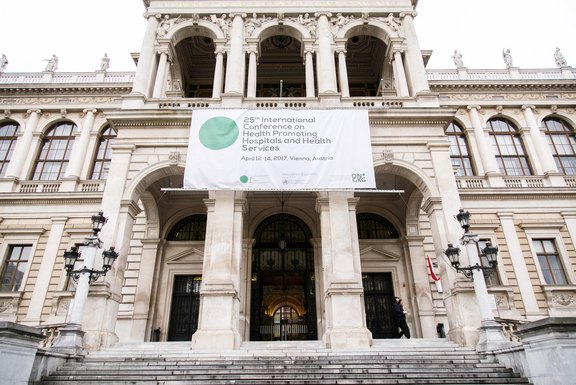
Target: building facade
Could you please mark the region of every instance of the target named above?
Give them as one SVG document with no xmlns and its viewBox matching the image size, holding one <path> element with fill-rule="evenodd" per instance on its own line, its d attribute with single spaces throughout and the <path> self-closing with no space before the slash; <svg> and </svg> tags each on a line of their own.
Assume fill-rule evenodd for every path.
<svg viewBox="0 0 576 385">
<path fill-rule="evenodd" d="M 424 67 L 431 53 L 420 49 L 414 25 L 417 0 L 371 1 L 221 1 L 217 2 L 145 0 L 147 26 L 135 73 L 108 72 L 106 65 L 92 73 L 60 73 L 49 68 L 42 73 L 0 72 L 0 261 L 1 265 L 0 320 L 55 329 L 68 323 L 76 282 L 65 274 L 63 254 L 72 247 L 82 248 L 85 237 L 91 234 L 90 217 L 101 209 L 108 220 L 100 235 L 105 246 L 114 245 L 120 256 L 106 276 L 91 284 L 82 322 L 86 349 L 100 349 L 118 342 L 191 341 L 192 349 L 237 349 L 243 341 L 321 340 L 330 348 L 369 347 L 374 339 L 395 338 L 396 330 L 390 312 L 394 296 L 402 297 L 414 338 L 437 338 L 443 331 L 458 344 L 474 346 L 478 341 L 481 318 L 472 282 L 452 268 L 444 253 L 450 241 L 456 245 L 463 231 L 454 217 L 462 207 L 472 213 L 471 229 L 477 236 L 479 254 L 488 242 L 499 248 L 497 269 L 486 277 L 494 317 L 505 326 L 546 318 L 576 315 L 576 152 L 575 71 L 564 63 L 553 69 L 521 69 L 469 70 L 460 61 L 453 70 L 428 70 Z M 193 111 L 219 109 L 368 109 L 376 191 L 309 191 L 191 190 L 182 188 Z M 464 247 L 461 265 L 469 264 Z"/>
</svg>

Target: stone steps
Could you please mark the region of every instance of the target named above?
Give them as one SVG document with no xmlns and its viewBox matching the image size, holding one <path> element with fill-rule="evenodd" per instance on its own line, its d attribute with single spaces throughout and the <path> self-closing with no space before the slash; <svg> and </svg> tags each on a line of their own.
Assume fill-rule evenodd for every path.
<svg viewBox="0 0 576 385">
<path fill-rule="evenodd" d="M 69 362 L 34 385 L 53 385 L 106 384 L 123 385 L 239 384 L 428 384 L 529 384 L 528 381 L 497 362 L 492 356 L 478 353 L 471 349 L 461 348 L 446 340 L 377 340 L 371 348 L 354 350 L 333 350 L 324 348 L 320 341 L 265 343 L 246 342 L 237 350 L 221 352 L 192 352 L 189 343 L 122 344 L 106 350 L 88 354 L 82 362 Z"/>
</svg>

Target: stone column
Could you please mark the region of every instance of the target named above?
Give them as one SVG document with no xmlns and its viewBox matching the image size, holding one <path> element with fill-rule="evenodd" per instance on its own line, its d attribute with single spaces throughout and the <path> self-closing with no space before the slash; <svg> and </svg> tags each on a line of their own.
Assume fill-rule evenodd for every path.
<svg viewBox="0 0 576 385">
<path fill-rule="evenodd" d="M 313 52 L 310 50 L 305 50 L 305 59 L 306 93 L 306 98 L 314 98 L 315 96 L 314 70 L 313 57 Z"/>
<path fill-rule="evenodd" d="M 107 347 L 118 341 L 115 330 L 119 305 L 121 301 L 121 292 L 130 245 L 134 219 L 140 210 L 136 202 L 129 200 L 123 201 L 124 188 L 127 177 L 132 155 L 135 145 L 113 144 L 112 149 L 110 168 L 101 204 L 104 215 L 108 220 L 100 233 L 104 249 L 114 246 L 119 256 L 103 281 L 92 284 L 90 291 L 82 324 L 85 332 L 84 339 L 84 345 L 87 350 L 97 350 L 103 347 Z"/>
<path fill-rule="evenodd" d="M 227 63 L 225 81 L 225 94 L 235 94 L 244 95 L 244 74 L 243 72 L 245 67 L 244 60 L 243 41 L 244 25 L 243 18 L 246 14 L 237 13 L 231 14 L 233 18 L 230 30 L 229 43 L 229 53 Z"/>
<path fill-rule="evenodd" d="M 149 87 L 152 80 L 155 61 L 155 54 L 154 45 L 156 38 L 156 33 L 159 23 L 160 15 L 145 14 L 148 22 L 139 56 L 137 68 L 133 84 L 132 93 L 147 96 Z"/>
<path fill-rule="evenodd" d="M 414 96 L 422 92 L 430 92 L 425 68 L 422 57 L 422 53 L 419 44 L 413 18 L 416 14 L 416 12 L 412 13 L 404 13 L 400 15 L 402 19 L 402 26 L 405 34 L 405 38 L 407 48 L 406 53 L 406 65 L 409 75 L 410 87 Z"/>
<path fill-rule="evenodd" d="M 158 68 L 157 70 L 153 93 L 153 98 L 160 98 L 164 96 L 165 88 L 167 80 L 168 73 L 168 69 L 169 57 L 168 49 L 164 49 L 158 52 L 160 56 Z"/>
<path fill-rule="evenodd" d="M 356 224 L 356 208 L 357 201 L 352 192 L 322 192 L 318 194 L 316 209 L 320 216 L 322 243 L 323 297 L 326 322 L 323 340 L 328 348 L 336 349 L 357 348 L 367 348 L 371 346 L 372 336 L 366 325 L 358 236 Z"/>
<path fill-rule="evenodd" d="M 341 95 L 343 97 L 349 97 L 350 95 L 349 89 L 347 69 L 346 62 L 346 50 L 340 49 L 338 53 L 339 82 Z"/>
<path fill-rule="evenodd" d="M 317 27 L 318 33 L 317 40 L 318 44 L 317 59 L 317 64 L 318 90 L 319 94 L 326 93 L 337 93 L 336 69 L 332 47 L 332 38 L 329 18 L 332 13 L 324 12 L 318 12 L 314 15 L 317 17 L 318 29 Z"/>
<path fill-rule="evenodd" d="M 473 126 L 475 139 L 479 149 L 480 158 L 486 175 L 496 174 L 500 174 L 492 149 L 489 143 L 481 123 L 478 113 L 480 106 L 468 106 L 468 111 L 472 126 Z"/>
<path fill-rule="evenodd" d="M 63 258 L 63 256 L 59 256 L 58 253 L 61 239 L 68 217 L 55 217 L 51 219 L 52 223 L 48 239 L 43 253 L 34 288 L 25 319 L 22 323 L 32 326 L 36 326 L 40 323 L 43 308 L 49 288 L 50 281 L 54 270 L 54 266 L 58 258 Z"/>
<path fill-rule="evenodd" d="M 87 158 L 87 151 L 90 141 L 90 134 L 94 125 L 95 115 L 97 111 L 96 109 L 83 109 L 85 116 L 80 135 L 79 140 L 74 144 L 66 172 L 66 178 L 70 178 L 76 180 L 80 179 L 83 167 L 86 160 L 92 160 L 89 156 Z"/>
<path fill-rule="evenodd" d="M 153 290 L 154 276 L 156 264 L 156 260 L 158 255 L 158 248 L 162 241 L 161 239 L 145 239 L 141 241 L 143 246 L 140 262 L 140 268 L 138 274 L 138 281 L 134 301 L 134 307 L 132 325 L 130 336 L 130 341 L 140 342 L 145 341 L 149 335 L 148 324 L 151 317 L 149 313 L 151 302 L 151 295 Z"/>
<path fill-rule="evenodd" d="M 409 96 L 409 93 L 404 66 L 402 59 L 402 50 L 394 50 L 393 59 L 393 67 L 395 80 L 396 82 L 397 96 L 401 97 L 405 97 Z"/>
<path fill-rule="evenodd" d="M 543 173 L 548 174 L 556 174 L 559 173 L 545 136 L 540 130 L 535 119 L 534 112 L 535 106 L 531 105 L 522 105 L 522 110 L 530 131 L 530 136 L 541 164 Z"/>
<path fill-rule="evenodd" d="M 224 56 L 223 50 L 219 49 L 215 50 L 216 59 L 215 70 L 214 74 L 213 89 L 212 98 L 219 99 L 221 95 L 222 91 L 224 76 L 224 68 L 223 61 L 224 63 L 223 54 Z"/>
<path fill-rule="evenodd" d="M 244 193 L 240 192 L 219 190 L 210 192 L 209 198 L 206 202 L 208 211 L 202 280 L 200 295 L 200 311 L 197 330 L 192 337 L 192 350 L 229 350 L 239 348 L 242 338 L 240 331 L 240 273 L 243 241 L 242 237 L 243 229 L 243 217 L 246 202 Z"/>
<path fill-rule="evenodd" d="M 29 117 L 22 136 L 17 142 L 14 152 L 6 171 L 6 177 L 17 179 L 27 179 L 26 170 L 23 170 L 24 163 L 28 154 L 33 148 L 32 144 L 34 131 L 36 131 L 41 114 L 41 110 L 38 109 L 34 110 L 28 110 L 27 113 Z"/>
<path fill-rule="evenodd" d="M 523 256 L 522 246 L 517 236 L 517 231 L 513 219 L 514 215 L 510 212 L 499 212 L 498 214 L 502 228 L 514 272 L 520 293 L 527 317 L 532 317 L 540 315 L 540 312 L 533 286 L 532 287 L 529 271 Z"/>
<path fill-rule="evenodd" d="M 254 49 L 249 51 L 249 55 L 248 81 L 247 98 L 252 98 L 256 97 L 257 75 L 257 53 Z"/>
<path fill-rule="evenodd" d="M 414 314 L 413 313 L 414 322 L 422 332 L 422 338 L 437 338 L 435 313 L 432 298 L 429 275 L 425 258 L 424 245 L 424 236 L 407 236 L 406 241 L 407 255 L 410 255 L 410 264 L 413 280 L 413 287 L 411 290 L 411 298 L 407 300 L 411 303 Z"/>
</svg>

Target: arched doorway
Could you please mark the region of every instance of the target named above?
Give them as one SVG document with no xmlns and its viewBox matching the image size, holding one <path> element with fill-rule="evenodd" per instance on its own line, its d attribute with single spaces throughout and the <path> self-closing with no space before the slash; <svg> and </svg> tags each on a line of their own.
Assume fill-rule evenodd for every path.
<svg viewBox="0 0 576 385">
<path fill-rule="evenodd" d="M 265 219 L 255 230 L 255 241 L 252 257 L 250 341 L 300 340 L 313 340 L 317 339 L 313 252 L 310 242 L 311 232 L 305 223 L 297 217 L 287 214 L 278 214 Z"/>
</svg>

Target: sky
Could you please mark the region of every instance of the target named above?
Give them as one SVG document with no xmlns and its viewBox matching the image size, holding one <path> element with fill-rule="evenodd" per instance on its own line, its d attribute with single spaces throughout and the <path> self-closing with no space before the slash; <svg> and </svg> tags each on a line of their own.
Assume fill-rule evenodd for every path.
<svg viewBox="0 0 576 385">
<path fill-rule="evenodd" d="M 462 54 L 465 67 L 472 69 L 505 69 L 502 55 L 502 49 L 510 49 L 514 66 L 522 68 L 555 68 L 554 53 L 556 47 L 560 48 L 568 64 L 576 68 L 576 45 L 574 41 L 576 34 L 576 0 L 419 0 L 415 22 L 421 49 L 434 51 L 427 67 L 431 69 L 455 69 L 452 55 L 456 49 Z M 100 67 L 100 61 L 106 52 L 111 61 L 109 71 L 132 71 L 136 69 L 130 53 L 140 51 L 146 22 L 142 15 L 145 11 L 142 0 L 101 0 L 90 2 L 83 0 L 0 0 L 1 30 L 0 37 L 0 54 L 5 54 L 9 62 L 5 72 L 42 72 L 46 66 L 46 60 L 56 53 L 59 59 L 58 72 L 92 72 Z"/>
</svg>

